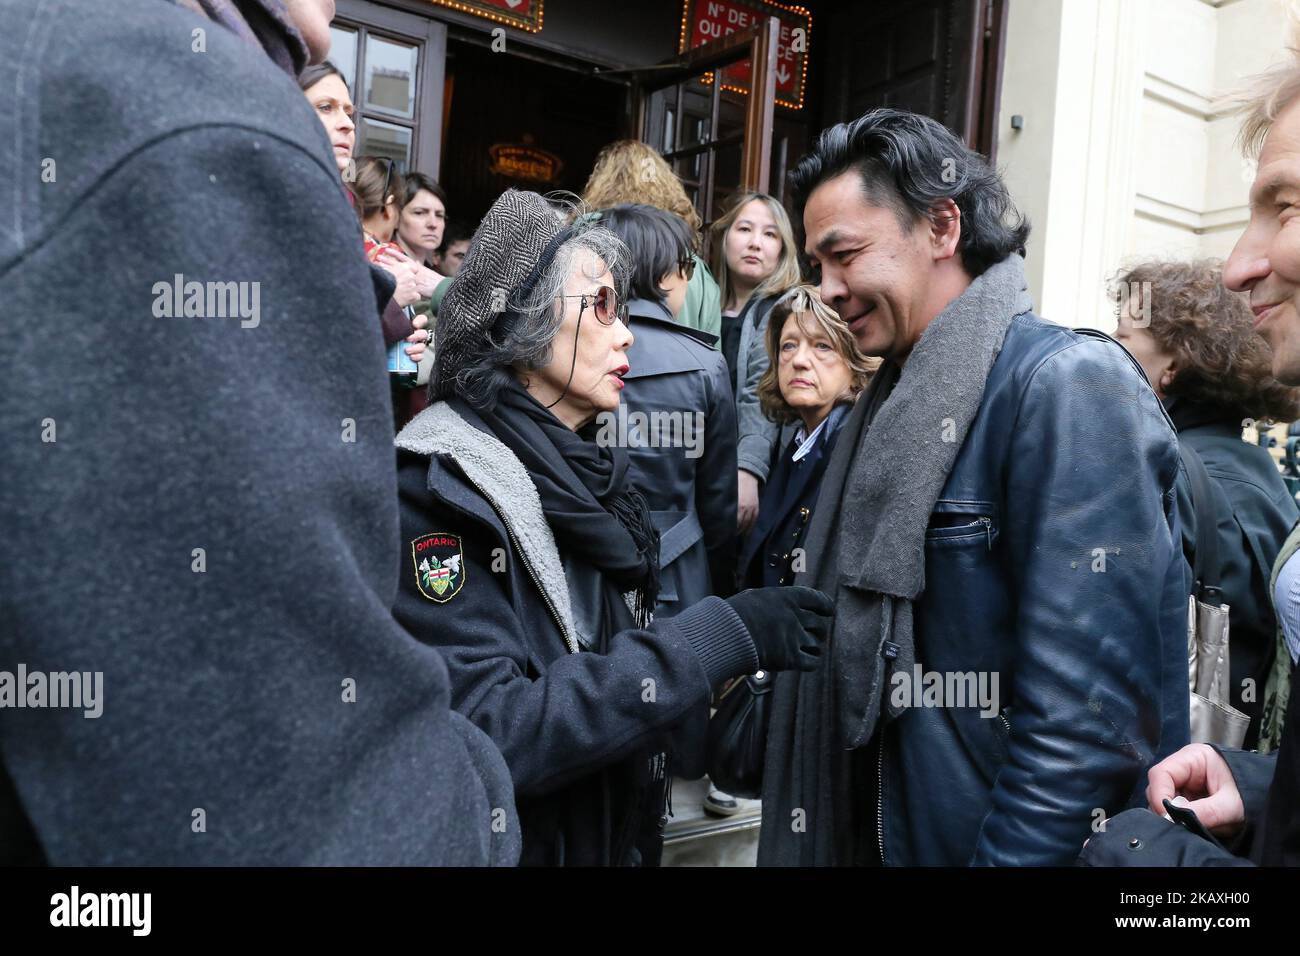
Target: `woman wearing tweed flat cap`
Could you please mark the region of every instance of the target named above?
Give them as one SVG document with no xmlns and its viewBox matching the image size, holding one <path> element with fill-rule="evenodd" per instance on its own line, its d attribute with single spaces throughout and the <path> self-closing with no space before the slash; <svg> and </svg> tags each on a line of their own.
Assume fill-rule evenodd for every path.
<svg viewBox="0 0 1300 956">
<path fill-rule="evenodd" d="M 811 668 L 828 625 L 829 600 L 809 588 L 758 589 L 725 601 L 710 597 L 668 621 L 652 622 L 659 572 L 658 538 L 644 500 L 631 482 L 626 452 L 597 438 L 596 415 L 617 410 L 631 336 L 621 306 L 628 268 L 626 248 L 603 227 L 562 227 L 561 212 L 536 193 L 509 190 L 498 199 L 481 224 L 439 313 L 431 404 L 397 436 L 402 523 L 402 583 L 394 613 L 416 638 L 441 648 L 449 670 L 455 707 L 494 739 L 511 769 L 524 844 L 522 863 L 536 865 L 657 865 L 660 856 L 674 731 L 727 679 L 758 669 Z"/>
</svg>

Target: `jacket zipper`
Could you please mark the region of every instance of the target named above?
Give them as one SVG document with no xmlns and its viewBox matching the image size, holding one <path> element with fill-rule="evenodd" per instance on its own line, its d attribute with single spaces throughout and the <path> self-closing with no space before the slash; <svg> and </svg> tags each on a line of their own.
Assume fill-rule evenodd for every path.
<svg viewBox="0 0 1300 956">
<path fill-rule="evenodd" d="M 877 743 L 878 756 L 877 793 L 877 825 L 878 847 L 881 865 L 886 866 L 884 841 L 883 800 L 884 744 L 885 726 L 882 722 Z"/>
<path fill-rule="evenodd" d="M 943 530 L 957 530 L 964 531 L 968 529 L 974 529 L 982 527 L 986 535 L 987 547 L 991 552 L 993 546 L 992 527 L 993 522 L 991 518 L 987 516 L 979 516 L 968 524 L 962 525 L 943 526 Z"/>
<path fill-rule="evenodd" d="M 520 546 L 507 520 L 497 507 L 492 498 L 485 493 L 481 485 L 462 468 L 460 471 L 475 488 L 498 516 L 514 549 L 518 554 L 537 590 L 558 626 L 566 646 L 571 653 L 577 653 L 579 649 L 569 634 L 558 611 L 542 586 L 529 558 Z"/>
</svg>

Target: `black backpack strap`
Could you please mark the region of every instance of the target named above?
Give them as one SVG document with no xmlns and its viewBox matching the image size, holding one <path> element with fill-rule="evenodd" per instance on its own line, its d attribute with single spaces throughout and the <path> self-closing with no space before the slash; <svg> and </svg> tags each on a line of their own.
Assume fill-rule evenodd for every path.
<svg viewBox="0 0 1300 956">
<path fill-rule="evenodd" d="M 1196 517 L 1196 547 L 1193 572 L 1199 597 L 1209 591 L 1216 592 L 1206 598 L 1211 603 L 1218 603 L 1219 591 L 1220 567 L 1218 550 L 1217 511 L 1212 493 L 1209 476 L 1199 455 L 1185 442 L 1179 441 L 1179 452 L 1191 484 L 1192 502 Z"/>
</svg>

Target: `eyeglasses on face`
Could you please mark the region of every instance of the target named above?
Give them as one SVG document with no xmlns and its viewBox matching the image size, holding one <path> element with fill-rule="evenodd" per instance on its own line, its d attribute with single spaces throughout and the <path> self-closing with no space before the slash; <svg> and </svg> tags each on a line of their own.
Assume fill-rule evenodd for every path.
<svg viewBox="0 0 1300 956">
<path fill-rule="evenodd" d="M 558 298 L 579 298 L 581 302 L 579 320 L 581 320 L 582 314 L 590 305 L 596 318 L 602 325 L 612 326 L 616 320 L 623 317 L 616 290 L 608 286 L 602 286 L 593 292 L 582 294 L 560 294 Z"/>
</svg>

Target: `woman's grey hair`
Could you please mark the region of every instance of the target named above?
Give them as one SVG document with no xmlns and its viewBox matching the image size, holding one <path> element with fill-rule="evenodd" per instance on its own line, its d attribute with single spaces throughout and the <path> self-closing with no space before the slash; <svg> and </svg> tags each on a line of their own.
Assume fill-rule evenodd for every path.
<svg viewBox="0 0 1300 956">
<path fill-rule="evenodd" d="M 626 300 L 631 262 L 627 247 L 613 232 L 603 226 L 587 224 L 580 219 L 571 238 L 563 242 L 529 294 L 522 297 L 517 289 L 508 296 L 502 316 L 487 332 L 485 346 L 467 361 L 457 374 L 456 391 L 476 409 L 489 410 L 495 405 L 497 394 L 515 378 L 516 370 L 535 371 L 546 366 L 552 358 L 554 340 L 562 321 L 563 311 L 556 308 L 568 280 L 576 268 L 591 270 L 590 278 L 598 278 L 600 265 L 592 257 L 597 257 L 610 272 L 621 309 Z"/>
</svg>

